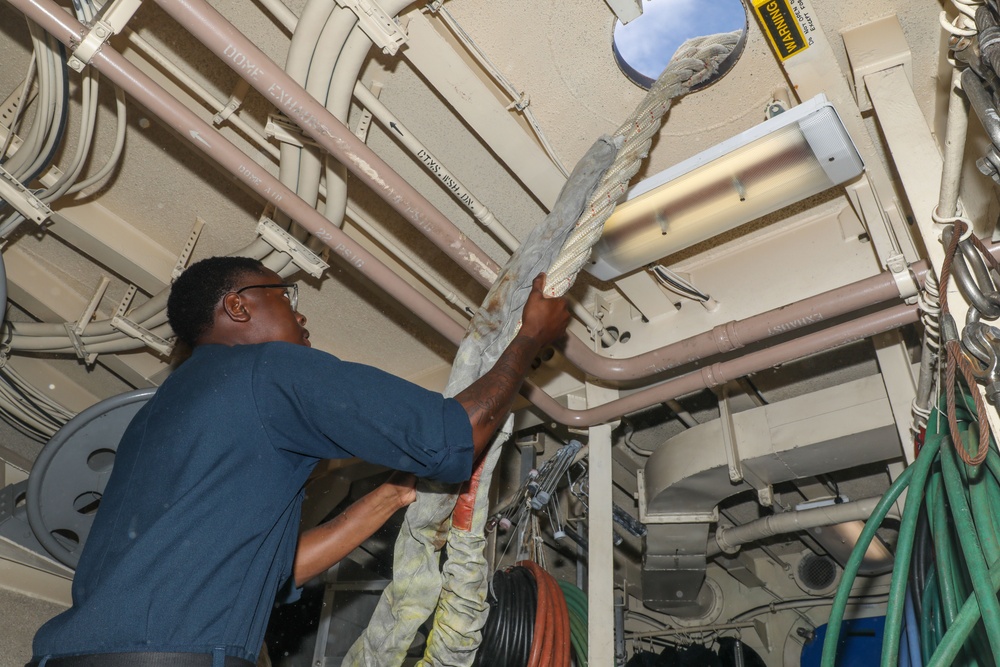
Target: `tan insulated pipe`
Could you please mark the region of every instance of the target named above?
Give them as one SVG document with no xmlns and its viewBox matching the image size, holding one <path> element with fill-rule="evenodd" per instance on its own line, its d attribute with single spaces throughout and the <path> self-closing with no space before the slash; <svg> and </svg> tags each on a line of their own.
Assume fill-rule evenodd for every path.
<svg viewBox="0 0 1000 667">
<path fill-rule="evenodd" d="M 738 526 L 728 526 L 720 525 L 716 528 L 715 537 L 718 549 L 709 548 L 709 557 L 714 556 L 720 550 L 729 554 L 735 554 L 743 544 L 751 543 L 768 537 L 858 520 L 867 520 L 878 503 L 882 500 L 882 496 L 864 499 L 809 509 L 789 511 L 767 516 Z"/>
</svg>

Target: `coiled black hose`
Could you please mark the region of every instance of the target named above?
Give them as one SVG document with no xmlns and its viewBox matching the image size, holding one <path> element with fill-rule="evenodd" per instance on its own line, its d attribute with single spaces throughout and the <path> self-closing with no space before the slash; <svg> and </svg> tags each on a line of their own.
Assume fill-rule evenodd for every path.
<svg viewBox="0 0 1000 667">
<path fill-rule="evenodd" d="M 472 665 L 478 667 L 525 667 L 528 662 L 533 639 L 537 601 L 537 587 L 533 576 L 525 567 L 515 566 L 494 573 L 489 593 L 487 597 L 490 609 L 483 632 L 483 640 Z"/>
</svg>

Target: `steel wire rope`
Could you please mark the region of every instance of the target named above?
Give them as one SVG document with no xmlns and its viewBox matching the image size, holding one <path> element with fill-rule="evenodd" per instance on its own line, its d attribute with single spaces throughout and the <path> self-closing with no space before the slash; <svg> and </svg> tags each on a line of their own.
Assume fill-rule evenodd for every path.
<svg viewBox="0 0 1000 667">
<path fill-rule="evenodd" d="M 984 402 L 978 391 L 972 390 L 977 417 L 981 426 L 978 451 L 972 456 L 960 447 L 961 439 L 958 430 L 954 387 L 956 386 L 957 370 L 961 370 L 962 374 L 971 389 L 977 386 L 970 363 L 962 351 L 957 336 L 957 328 L 949 311 L 947 288 L 951 273 L 951 268 L 962 233 L 969 227 L 962 220 L 955 220 L 954 225 L 954 232 L 947 247 L 941 270 L 940 291 L 940 302 L 942 315 L 945 319 L 945 339 L 944 346 L 946 354 L 944 395 L 947 401 L 948 426 L 952 442 L 964 462 L 971 465 L 978 465 L 985 460 L 989 446 L 990 430 Z"/>
<path fill-rule="evenodd" d="M 913 420 L 911 430 L 914 440 L 923 437 L 935 390 L 938 386 L 936 381 L 938 376 L 936 372 L 939 363 L 941 342 L 940 333 L 940 319 L 941 311 L 938 280 L 933 271 L 927 271 L 924 282 L 924 288 L 919 297 L 921 320 L 924 327 L 924 332 L 921 348 L 920 367 L 917 390 L 911 405 Z"/>
</svg>

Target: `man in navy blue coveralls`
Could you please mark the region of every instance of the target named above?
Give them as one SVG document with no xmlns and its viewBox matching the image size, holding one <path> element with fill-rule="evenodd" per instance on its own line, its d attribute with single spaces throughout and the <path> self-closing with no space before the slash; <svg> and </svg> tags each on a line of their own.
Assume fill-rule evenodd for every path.
<svg viewBox="0 0 1000 667">
<path fill-rule="evenodd" d="M 522 328 L 490 372 L 451 400 L 373 368 L 343 361 L 310 347 L 305 317 L 296 311 L 297 289 L 253 259 L 222 257 L 193 264 L 173 285 L 167 313 L 178 339 L 192 347 L 192 355 L 164 383 L 131 422 L 119 446 L 114 468 L 74 577 L 72 607 L 43 626 L 35 636 L 33 664 L 51 667 L 214 667 L 251 665 L 256 659 L 273 602 L 283 587 L 294 597 L 297 588 L 347 555 L 415 496 L 412 475 L 397 475 L 329 522 L 298 535 L 303 486 L 318 460 L 354 456 L 400 471 L 447 482 L 464 482 L 508 410 L 536 354 L 562 336 L 569 318 L 564 299 L 545 299 L 540 275 L 524 308 Z"/>
</svg>

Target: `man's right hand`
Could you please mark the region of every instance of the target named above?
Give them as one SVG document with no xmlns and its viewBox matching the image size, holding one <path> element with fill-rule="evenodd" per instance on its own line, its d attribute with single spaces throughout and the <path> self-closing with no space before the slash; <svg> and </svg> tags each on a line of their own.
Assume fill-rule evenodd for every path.
<svg viewBox="0 0 1000 667">
<path fill-rule="evenodd" d="M 531 337 L 538 345 L 540 349 L 557 341 L 564 335 L 570 319 L 570 315 L 566 299 L 562 297 L 545 297 L 543 291 L 546 273 L 542 272 L 533 280 L 531 292 L 523 309 L 521 328 L 517 335 Z"/>
<path fill-rule="evenodd" d="M 522 312 L 522 323 L 519 331 L 489 371 L 455 396 L 468 414 L 473 431 L 474 459 L 478 458 L 485 449 L 494 433 L 511 407 L 515 396 L 530 369 L 535 356 L 546 346 L 551 344 L 564 335 L 569 319 L 569 313 L 565 298 L 546 298 L 542 292 L 545 276 L 543 272 L 534 279 L 531 292 Z"/>
</svg>

